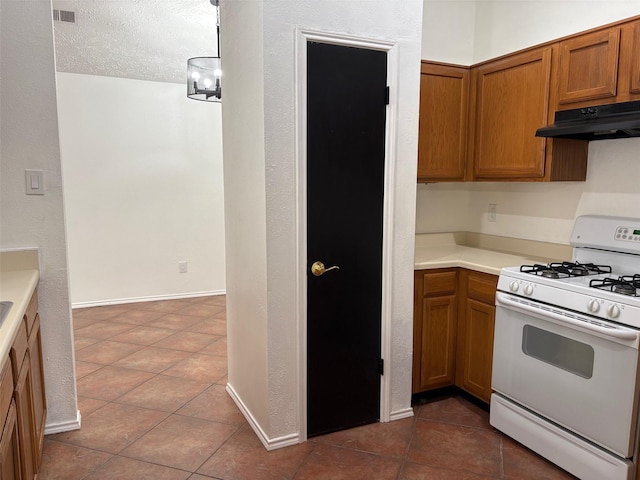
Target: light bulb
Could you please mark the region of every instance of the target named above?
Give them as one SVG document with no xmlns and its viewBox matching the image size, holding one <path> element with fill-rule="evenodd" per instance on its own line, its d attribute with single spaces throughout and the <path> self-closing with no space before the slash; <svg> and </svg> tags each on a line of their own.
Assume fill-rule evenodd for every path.
<svg viewBox="0 0 640 480">
<path fill-rule="evenodd" d="M 221 69 L 215 69 L 213 73 L 215 77 L 220 77 L 222 76 L 222 72 Z"/>
<path fill-rule="evenodd" d="M 212 83 L 211 79 L 207 78 L 205 79 L 204 80 L 204 85 L 207 90 L 210 86 L 211 88 Z"/>
<path fill-rule="evenodd" d="M 192 79 L 197 81 L 198 79 L 199 81 L 200 76 L 199 72 L 195 71 L 193 71 L 191 75 Z"/>
</svg>

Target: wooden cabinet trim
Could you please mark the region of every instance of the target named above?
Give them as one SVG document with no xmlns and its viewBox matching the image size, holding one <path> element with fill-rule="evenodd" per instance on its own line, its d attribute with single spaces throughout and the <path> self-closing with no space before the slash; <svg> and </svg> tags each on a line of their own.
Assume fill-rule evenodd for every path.
<svg viewBox="0 0 640 480">
<path fill-rule="evenodd" d="M 20 458 L 18 434 L 17 417 L 15 401 L 11 400 L 9 407 L 7 416 L 5 421 L 0 439 L 0 474 L 2 479 L 20 480 L 23 478 L 20 468 Z"/>
<path fill-rule="evenodd" d="M 44 379 L 44 373 L 40 324 L 40 315 L 36 314 L 31 336 L 29 339 L 29 354 L 32 384 L 31 389 L 33 396 L 34 446 L 34 466 L 36 471 L 39 469 L 44 439 L 44 433 L 47 410 Z"/>
<path fill-rule="evenodd" d="M 26 479 L 32 479 L 36 473 L 34 455 L 34 426 L 33 409 L 32 380 L 31 375 L 29 354 L 27 351 L 23 364 L 20 369 L 20 374 L 15 388 L 14 397 L 16 405 L 18 429 L 19 447 L 20 452 L 22 476 Z"/>
<path fill-rule="evenodd" d="M 631 75 L 630 86 L 630 93 L 640 94 L 640 21 L 633 27 L 633 45 L 631 54 L 630 77 Z"/>
<path fill-rule="evenodd" d="M 564 104 L 595 99 L 615 97 L 617 92 L 617 79 L 620 38 L 620 28 L 616 27 L 579 36 L 571 39 L 560 42 L 559 104 Z M 580 88 L 572 85 L 572 79 L 594 78 L 594 73 L 598 73 L 602 81 L 600 85 L 586 86 Z M 578 59 L 572 59 L 573 54 L 578 55 L 585 54 L 584 64 Z M 604 50 L 606 57 L 604 61 L 598 57 L 599 52 L 594 49 Z M 598 70 L 598 65 L 605 70 Z"/>
<path fill-rule="evenodd" d="M 24 319 L 27 325 L 27 334 L 30 335 L 32 330 L 35 319 L 38 309 L 38 302 L 37 289 L 32 296 L 25 312 Z"/>
<path fill-rule="evenodd" d="M 20 373 L 28 347 L 28 338 L 26 329 L 26 325 L 23 321 L 19 327 L 10 351 L 10 355 L 13 373 L 14 382 L 17 384 Z"/>
<path fill-rule="evenodd" d="M 11 366 L 8 357 L 5 361 L 0 374 L 0 424 L 4 424 L 13 396 L 14 387 L 14 383 Z"/>
</svg>

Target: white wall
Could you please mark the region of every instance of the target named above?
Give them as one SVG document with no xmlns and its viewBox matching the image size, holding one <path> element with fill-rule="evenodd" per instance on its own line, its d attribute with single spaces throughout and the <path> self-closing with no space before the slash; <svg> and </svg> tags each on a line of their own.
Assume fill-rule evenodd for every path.
<svg viewBox="0 0 640 480">
<path fill-rule="evenodd" d="M 477 1 L 473 64 L 524 48 L 622 19 L 640 14 L 640 3 L 636 0 L 568 0 L 558 1 L 497 0 L 495 1 Z"/>
<path fill-rule="evenodd" d="M 476 23 L 476 0 L 424 0 L 423 14 L 422 59 L 462 65 L 471 65 L 474 61 L 474 43 Z"/>
<path fill-rule="evenodd" d="M 0 93 L 0 143 L 1 169 L 0 248 L 38 247 L 40 252 L 41 278 L 39 286 L 39 300 L 44 358 L 44 370 L 48 411 L 46 426 L 48 431 L 78 427 L 72 333 L 68 286 L 64 215 L 56 104 L 54 53 L 50 0 L 19 1 L 2 0 L 0 4 Z M 24 169 L 40 169 L 44 171 L 46 193 L 42 196 L 25 196 Z"/>
<path fill-rule="evenodd" d="M 480 182 L 418 185 L 416 233 L 423 233 L 462 230 L 564 244 L 568 244 L 575 219 L 578 215 L 589 214 L 640 217 L 640 189 L 637 182 L 640 177 L 640 139 L 596 140 L 589 143 L 589 156 L 586 182 L 529 183 L 523 182 L 486 183 Z M 488 222 L 487 211 L 489 203 L 497 204 L 496 222 Z"/>
<path fill-rule="evenodd" d="M 256 62 L 245 74 L 235 58 L 225 74 L 228 83 L 240 82 L 258 109 L 264 104 L 263 133 L 255 124 L 259 120 L 244 107 L 241 89 L 233 90 L 234 99 L 224 103 L 225 176 L 227 231 L 227 249 L 239 247 L 227 256 L 230 385 L 237 390 L 242 389 L 260 414 L 268 411 L 268 421 L 261 421 L 260 425 L 269 439 L 295 438 L 301 428 L 301 413 L 299 371 L 298 279 L 306 281 L 296 257 L 298 245 L 295 138 L 297 121 L 295 99 L 295 30 L 297 26 L 323 31 L 344 33 L 394 41 L 397 45 L 398 60 L 397 71 L 392 73 L 392 90 L 398 92 L 398 101 L 391 107 L 396 111 L 397 133 L 392 140 L 395 150 L 395 197 L 388 199 L 393 203 L 394 229 L 389 235 L 393 246 L 391 278 L 391 356 L 388 376 L 390 384 L 389 414 L 405 414 L 410 407 L 412 332 L 412 301 L 415 188 L 422 6 L 422 0 L 395 2 L 382 1 L 354 2 L 288 1 L 269 1 L 269 8 L 263 11 L 260 2 L 223 2 L 222 52 L 237 51 L 251 38 L 245 63 Z M 241 185 L 243 179 L 267 197 L 251 211 L 232 206 L 234 200 L 240 200 L 249 187 Z M 256 292 L 245 289 L 235 295 L 231 279 L 251 271 Z M 261 357 L 266 340 L 267 372 L 261 364 L 251 365 L 255 355 L 241 346 L 245 340 L 258 347 Z M 243 229 L 232 224 L 248 220 L 255 221 L 255 242 L 250 246 L 241 236 Z M 240 166 L 230 172 L 226 165 L 232 161 L 256 167 L 262 162 L 261 170 L 244 179 Z M 248 373 L 252 367 L 267 378 L 268 397 L 261 397 L 262 379 L 253 387 Z M 241 136 L 231 133 L 244 115 L 250 123 Z M 242 259 L 242 247 L 257 260 L 255 268 L 247 269 L 247 259 Z M 262 51 L 255 50 L 262 37 Z M 250 332 L 250 324 L 255 324 L 257 332 Z M 247 311 L 254 318 L 238 315 Z M 266 242 L 266 251 L 261 251 L 261 242 Z M 260 78 L 246 79 L 255 74 Z"/>
<path fill-rule="evenodd" d="M 58 108 L 66 208 L 72 304 L 78 306 L 224 292 L 224 224 L 221 116 L 221 104 L 196 101 L 186 98 L 186 85 L 58 72 Z M 188 261 L 188 273 L 178 273 L 178 261 Z"/>
<path fill-rule="evenodd" d="M 615 21 L 640 14 L 640 3 L 636 0 L 572 0 L 554 1 L 532 0 L 424 0 L 422 48 L 422 59 L 465 65 L 478 63 L 508 53 Z"/>
<path fill-rule="evenodd" d="M 229 383 L 262 428 L 269 432 L 269 408 L 267 344 L 267 258 L 265 184 L 263 58 L 262 15 L 262 2 L 221 2 L 221 49 L 224 53 L 223 109 L 225 207 L 226 237 L 228 371 Z"/>
</svg>

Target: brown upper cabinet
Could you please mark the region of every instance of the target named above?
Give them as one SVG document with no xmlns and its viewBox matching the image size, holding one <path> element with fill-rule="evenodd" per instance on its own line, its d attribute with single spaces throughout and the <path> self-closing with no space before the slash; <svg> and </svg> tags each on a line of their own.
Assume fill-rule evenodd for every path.
<svg viewBox="0 0 640 480">
<path fill-rule="evenodd" d="M 421 82 L 418 166 L 418 180 L 426 182 L 431 181 L 461 181 L 465 178 L 467 151 L 467 136 L 470 68 L 422 61 L 421 70 Z"/>
<path fill-rule="evenodd" d="M 533 47 L 470 67 L 469 96 L 466 116 L 459 104 L 466 90 L 461 72 L 468 67 L 447 66 L 449 73 L 461 68 L 456 82 L 452 72 L 443 80 L 432 62 L 422 62 L 418 181 L 585 181 L 589 142 L 582 140 L 536 138 L 535 130 L 553 122 L 555 111 L 612 103 L 640 100 L 640 16 L 626 20 Z M 448 128 L 457 116 L 460 128 Z M 460 139 L 467 134 L 466 148 L 461 146 Z M 439 113 L 446 108 L 448 113 Z"/>
<path fill-rule="evenodd" d="M 560 42 L 559 71 L 560 75 L 558 101 L 553 110 L 561 110 L 612 103 L 623 102 L 640 99 L 640 19 L 631 21 L 578 35 Z"/>
<path fill-rule="evenodd" d="M 472 142 L 474 179 L 531 178 L 543 178 L 545 173 L 545 139 L 535 137 L 536 129 L 546 124 L 548 119 L 549 89 L 551 71 L 552 47 L 531 51 L 483 64 L 473 70 L 473 97 L 475 108 Z"/>
<path fill-rule="evenodd" d="M 560 42 L 559 85 L 558 104 L 571 104 L 587 100 L 606 99 L 610 100 L 616 96 L 617 88 L 618 61 L 620 37 L 620 28 L 614 28 L 582 35 Z M 570 108 L 576 108 L 572 104 Z"/>
</svg>

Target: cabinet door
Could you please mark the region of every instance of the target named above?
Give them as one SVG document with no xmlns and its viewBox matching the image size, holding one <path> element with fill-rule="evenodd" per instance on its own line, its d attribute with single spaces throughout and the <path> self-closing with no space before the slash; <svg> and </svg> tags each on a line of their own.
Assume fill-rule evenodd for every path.
<svg viewBox="0 0 640 480">
<path fill-rule="evenodd" d="M 466 299 L 465 313 L 458 332 L 462 337 L 458 360 L 461 364 L 462 375 L 459 381 L 459 386 L 466 391 L 488 403 L 491 395 L 491 379 L 493 344 L 495 316 L 495 307 L 472 299 Z"/>
<path fill-rule="evenodd" d="M 25 480 L 32 480 L 35 474 L 34 445 L 33 441 L 34 437 L 33 405 L 32 401 L 33 397 L 29 352 L 27 351 L 22 365 L 20 371 L 14 394 L 17 415 L 20 461 L 22 469 L 22 478 Z"/>
<path fill-rule="evenodd" d="M 590 100 L 616 97 L 617 87 L 618 61 L 620 37 L 620 28 L 617 27 L 575 37 L 560 43 L 559 93 L 558 100 L 560 105 Z M 565 108 L 574 108 L 572 105 Z"/>
<path fill-rule="evenodd" d="M 36 471 L 39 469 L 44 439 L 44 430 L 47 410 L 46 404 L 43 369 L 43 362 L 39 313 L 36 314 L 29 341 L 30 376 L 32 384 L 34 423 L 34 437 L 33 441 L 34 453 L 34 464 Z"/>
<path fill-rule="evenodd" d="M 491 379 L 495 310 L 495 298 L 498 276 L 467 270 L 462 270 L 459 293 L 461 314 L 459 318 L 458 331 L 456 385 L 475 396 L 488 403 L 491 395 Z"/>
<path fill-rule="evenodd" d="M 420 373 L 417 387 L 417 391 L 423 391 L 436 388 L 453 385 L 455 380 L 455 349 L 457 318 L 457 301 L 455 296 L 433 298 L 424 298 L 423 303 L 422 332 L 422 344 L 420 360 Z"/>
<path fill-rule="evenodd" d="M 469 68 L 422 62 L 421 69 L 419 137 L 418 164 L 418 181 L 460 181 L 464 179 L 466 166 L 469 92 Z"/>
<path fill-rule="evenodd" d="M 16 410 L 15 402 L 12 399 L 7 417 L 5 421 L 0 440 L 0 480 L 22 480 L 22 475 L 19 467 L 20 463 L 18 433 Z"/>
<path fill-rule="evenodd" d="M 455 378 L 455 360 L 457 317 L 458 308 L 457 297 L 458 269 L 441 269 L 426 271 L 416 271 L 414 278 L 414 324 L 413 383 L 412 392 L 417 393 L 436 388 L 453 385 Z"/>
<path fill-rule="evenodd" d="M 543 179 L 545 172 L 545 139 L 535 137 L 535 131 L 548 123 L 549 88 L 553 47 L 545 47 L 480 65 L 473 70 L 475 107 L 475 119 L 472 145 L 474 166 L 474 179 Z"/>
</svg>

